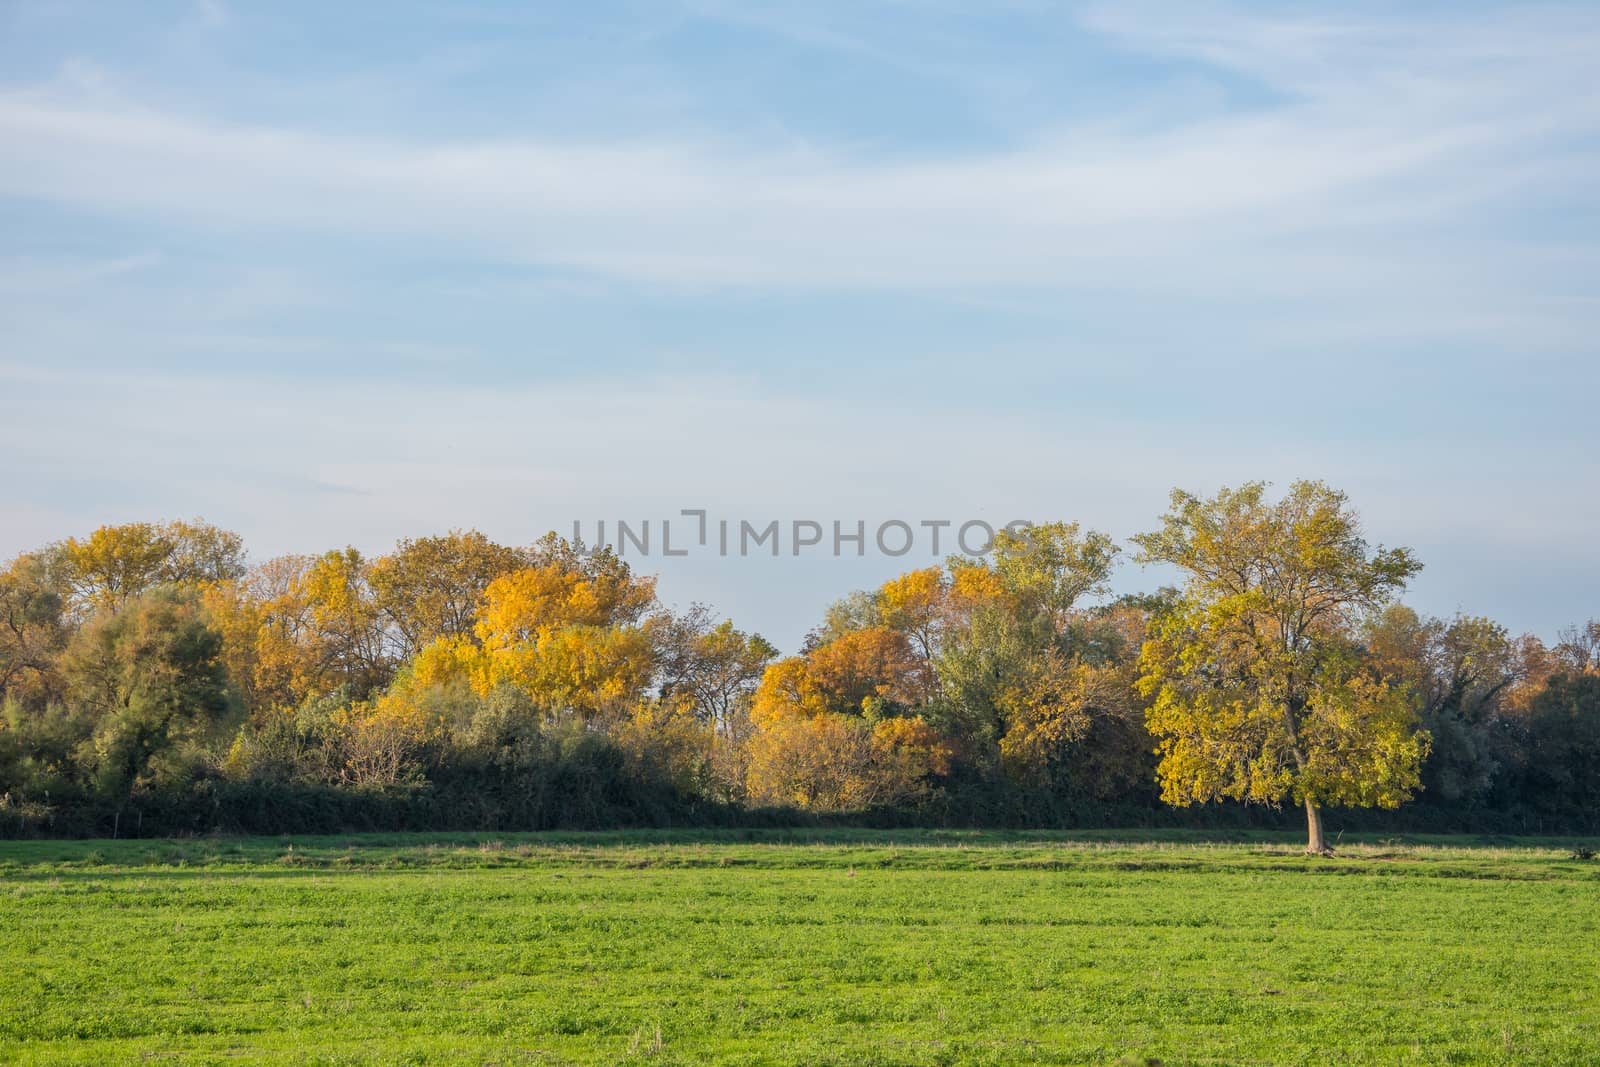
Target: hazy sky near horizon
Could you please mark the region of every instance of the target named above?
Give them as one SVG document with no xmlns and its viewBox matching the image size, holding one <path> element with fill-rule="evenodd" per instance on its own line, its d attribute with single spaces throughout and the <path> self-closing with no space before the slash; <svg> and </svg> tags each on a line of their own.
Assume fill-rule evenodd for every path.
<svg viewBox="0 0 1600 1067">
<path fill-rule="evenodd" d="M 1318 477 L 1350 491 L 1375 541 L 1413 545 L 1428 566 L 1407 599 L 1432 613 L 1477 612 L 1546 636 L 1600 612 L 1600 5 L 1454 3 L 1305 5 L 918 1 L 379 4 L 0 0 L 0 448 L 0 553 L 13 553 L 110 522 L 198 515 L 244 533 L 256 558 L 474 527 L 506 542 L 699 508 L 736 522 L 1076 519 L 1122 538 L 1153 525 L 1170 489 Z M 832 598 L 929 560 L 924 539 L 913 557 L 650 557 L 668 603 L 706 602 L 791 648 Z M 1117 588 L 1149 588 L 1164 578 L 1126 563 Z"/>
</svg>

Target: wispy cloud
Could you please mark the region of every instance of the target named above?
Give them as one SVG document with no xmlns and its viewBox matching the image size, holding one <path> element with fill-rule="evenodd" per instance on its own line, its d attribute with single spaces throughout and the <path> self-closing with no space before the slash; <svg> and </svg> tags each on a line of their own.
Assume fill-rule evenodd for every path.
<svg viewBox="0 0 1600 1067">
<path fill-rule="evenodd" d="M 0 97 L 0 134 L 7 146 L 0 192 L 107 210 L 145 212 L 186 223 L 439 240 L 491 257 L 659 283 L 752 286 L 869 287 L 1205 288 L 1246 284 L 1282 291 L 1311 286 L 1372 292 L 1364 271 L 1413 259 L 1418 282 L 1450 284 L 1466 243 L 1481 253 L 1502 245 L 1480 225 L 1469 236 L 1440 236 L 1439 223 L 1517 206 L 1520 198 L 1573 188 L 1592 174 L 1594 159 L 1582 142 L 1600 127 L 1594 94 L 1560 93 L 1584 83 L 1600 14 L 1531 12 L 1514 19 L 1343 22 L 1268 20 L 1227 13 L 1120 7 L 1091 13 L 1087 25 L 1134 51 L 1185 56 L 1260 83 L 1277 97 L 1252 107 L 1195 115 L 1178 124 L 1145 122 L 1136 98 L 1125 113 L 1039 131 L 1021 148 L 884 162 L 843 148 L 794 149 L 696 137 L 561 142 L 535 138 L 417 142 L 333 136 L 310 129 L 243 125 L 140 107 L 85 104 L 58 90 L 17 90 Z M 1518 279 L 1560 249 L 1521 248 L 1526 257 L 1474 282 L 1475 295 L 1525 291 Z"/>
</svg>

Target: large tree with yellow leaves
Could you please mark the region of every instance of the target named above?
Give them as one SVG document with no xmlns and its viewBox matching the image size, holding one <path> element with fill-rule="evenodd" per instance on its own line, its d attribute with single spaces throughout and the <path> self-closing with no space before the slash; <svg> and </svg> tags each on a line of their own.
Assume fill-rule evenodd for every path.
<svg viewBox="0 0 1600 1067">
<path fill-rule="evenodd" d="M 1156 619 L 1141 654 L 1142 689 L 1154 698 L 1147 722 L 1161 749 L 1159 771 L 1164 799 L 1179 806 L 1221 798 L 1270 803 L 1291 799 L 1306 808 L 1309 852 L 1328 852 L 1320 811 L 1325 804 L 1395 807 L 1417 787 L 1428 740 L 1405 693 L 1388 687 L 1362 655 L 1354 636 L 1360 616 L 1389 602 L 1421 567 L 1407 548 L 1369 547 L 1345 494 L 1317 482 L 1300 481 L 1277 502 L 1268 502 L 1265 482 L 1222 490 L 1208 500 L 1175 490 L 1161 528 L 1137 538 L 1143 562 L 1173 564 L 1187 576 L 1183 594 L 1171 610 Z"/>
</svg>

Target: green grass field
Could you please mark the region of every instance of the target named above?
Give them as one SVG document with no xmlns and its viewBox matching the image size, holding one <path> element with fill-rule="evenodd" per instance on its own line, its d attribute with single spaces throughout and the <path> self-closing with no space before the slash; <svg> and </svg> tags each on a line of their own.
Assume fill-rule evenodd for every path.
<svg viewBox="0 0 1600 1067">
<path fill-rule="evenodd" d="M 1223 844 L 1185 835 L 835 832 L 368 836 L 340 838 L 0 843 L 0 1061 L 22 1063 L 247 1062 L 356 1063 L 1144 1063 L 1600 1063 L 1600 861 L 1573 858 L 1570 844 L 1447 840 L 1344 844 L 1336 859 L 1305 858 L 1291 839 L 1258 834 Z"/>
</svg>

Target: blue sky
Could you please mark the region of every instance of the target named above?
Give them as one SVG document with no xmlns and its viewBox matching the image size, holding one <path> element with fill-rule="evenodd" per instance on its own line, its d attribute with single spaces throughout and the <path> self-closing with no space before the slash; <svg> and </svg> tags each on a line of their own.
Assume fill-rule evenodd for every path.
<svg viewBox="0 0 1600 1067">
<path fill-rule="evenodd" d="M 0 3 L 0 447 L 0 552 L 12 553 L 110 521 L 200 515 L 245 533 L 257 557 L 475 526 L 510 542 L 601 518 L 656 519 L 696 506 L 733 519 L 1077 519 L 1123 537 L 1152 525 L 1171 489 L 1320 476 L 1350 491 L 1375 540 L 1414 545 L 1428 566 L 1408 599 L 1426 611 L 1484 613 L 1543 636 L 1600 612 L 1600 434 L 1594 415 L 1600 358 L 1600 9 L 1591 4 L 1248 5 L 1003 2 L 409 4 L 9 2 Z M 700 599 L 791 646 L 831 598 L 924 560 L 651 558 L 668 602 Z M 1127 564 L 1119 589 L 1162 580 Z"/>
</svg>

